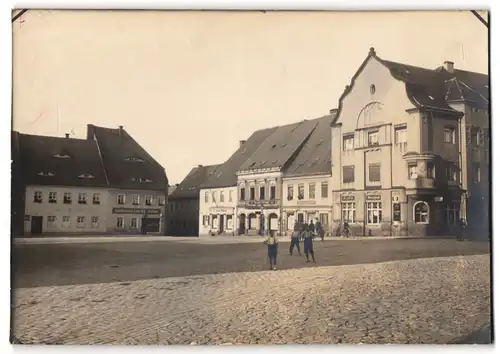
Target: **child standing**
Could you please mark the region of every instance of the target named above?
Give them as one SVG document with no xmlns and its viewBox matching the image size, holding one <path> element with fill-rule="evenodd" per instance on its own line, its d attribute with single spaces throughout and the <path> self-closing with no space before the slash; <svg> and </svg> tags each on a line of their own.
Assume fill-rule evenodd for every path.
<svg viewBox="0 0 500 354">
<path fill-rule="evenodd" d="M 303 230 L 304 248 L 304 252 L 306 256 L 306 262 L 310 262 L 309 258 L 309 254 L 311 255 L 312 259 L 313 262 L 316 263 L 315 260 L 313 248 L 313 241 L 314 233 L 310 231 L 308 227 L 306 225 Z"/>
<path fill-rule="evenodd" d="M 270 264 L 270 270 L 276 270 L 276 265 L 278 246 L 278 241 L 275 236 L 274 233 L 270 233 L 272 234 L 263 242 L 268 246 L 268 256 Z"/>
<path fill-rule="evenodd" d="M 293 253 L 294 248 L 297 247 L 297 248 L 299 255 L 301 255 L 300 246 L 300 239 L 301 233 L 298 224 L 296 224 L 294 228 L 294 230 L 291 236 L 291 240 L 289 252 L 291 256 Z"/>
</svg>

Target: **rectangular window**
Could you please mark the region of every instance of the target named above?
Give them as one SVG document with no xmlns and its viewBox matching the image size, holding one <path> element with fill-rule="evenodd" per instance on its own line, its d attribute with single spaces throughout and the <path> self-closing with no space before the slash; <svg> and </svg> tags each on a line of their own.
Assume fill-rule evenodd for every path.
<svg viewBox="0 0 500 354">
<path fill-rule="evenodd" d="M 48 203 L 52 203 L 53 204 L 57 203 L 57 193 L 55 192 L 49 192 L 49 194 Z"/>
<path fill-rule="evenodd" d="M 99 224 L 99 217 L 97 216 L 92 216 L 91 219 L 91 227 L 94 228 L 98 228 Z"/>
<path fill-rule="evenodd" d="M 126 201 L 125 196 L 124 194 L 118 194 L 117 197 L 117 204 L 120 205 L 124 205 Z"/>
<path fill-rule="evenodd" d="M 51 228 L 55 228 L 56 226 L 56 217 L 54 216 L 48 216 L 47 219 L 47 227 Z"/>
<path fill-rule="evenodd" d="M 85 225 L 85 217 L 83 216 L 77 216 L 77 224 L 76 226 L 80 228 L 83 228 Z"/>
<path fill-rule="evenodd" d="M 212 203 L 215 203 L 213 204 L 217 203 L 216 198 L 216 192 L 212 192 Z"/>
<path fill-rule="evenodd" d="M 95 205 L 99 205 L 100 203 L 100 194 L 98 193 L 94 193 L 93 196 L 93 204 Z"/>
<path fill-rule="evenodd" d="M 446 143 L 455 144 L 455 129 L 451 127 L 449 127 L 444 129 L 444 142 Z"/>
<path fill-rule="evenodd" d="M 63 216 L 62 219 L 62 227 L 65 228 L 69 228 L 70 226 L 70 216 Z"/>
<path fill-rule="evenodd" d="M 227 215 L 226 220 L 226 228 L 228 229 L 232 229 L 233 225 L 232 215 Z"/>
<path fill-rule="evenodd" d="M 209 226 L 209 217 L 208 215 L 204 215 L 203 218 L 203 226 L 205 227 Z"/>
<path fill-rule="evenodd" d="M 447 180 L 453 182 L 457 180 L 456 171 L 456 169 L 452 166 L 447 166 L 446 171 Z"/>
<path fill-rule="evenodd" d="M 447 221 L 448 225 L 456 225 L 459 223 L 460 219 L 460 205 L 457 203 L 449 203 L 451 204 L 446 204 L 445 208 Z"/>
<path fill-rule="evenodd" d="M 131 218 L 130 223 L 130 228 L 133 229 L 138 229 L 138 218 L 137 218 L 133 217 L 135 218 Z"/>
<path fill-rule="evenodd" d="M 132 205 L 139 205 L 139 201 L 140 201 L 139 195 L 132 195 Z"/>
<path fill-rule="evenodd" d="M 367 216 L 367 224 L 370 225 L 378 225 L 381 223 L 382 215 L 382 203 L 380 202 L 367 202 L 366 204 Z"/>
<path fill-rule="evenodd" d="M 232 197 L 233 191 L 229 191 L 229 202 L 232 202 L 233 196 Z"/>
<path fill-rule="evenodd" d="M 158 205 L 161 206 L 165 206 L 165 197 L 161 196 L 159 197 L 158 198 Z"/>
<path fill-rule="evenodd" d="M 205 192 L 205 203 L 209 203 L 209 192 Z"/>
<path fill-rule="evenodd" d="M 220 191 L 220 202 L 223 203 L 225 198 L 224 195 L 224 191 Z"/>
<path fill-rule="evenodd" d="M 260 189 L 259 193 L 260 199 L 260 200 L 264 200 L 265 198 L 265 186 L 260 186 L 259 190 Z"/>
<path fill-rule="evenodd" d="M 472 167 L 472 183 L 479 183 L 480 181 L 480 167 L 479 163 L 474 163 Z"/>
<path fill-rule="evenodd" d="M 147 206 L 151 206 L 153 203 L 153 196 L 151 195 L 147 195 L 145 199 L 145 205 Z"/>
<path fill-rule="evenodd" d="M 303 184 L 299 184 L 298 187 L 298 199 L 300 200 L 304 199 L 304 186 Z"/>
<path fill-rule="evenodd" d="M 271 200 L 275 200 L 276 198 L 276 186 L 270 186 L 270 198 Z"/>
<path fill-rule="evenodd" d="M 310 183 L 309 186 L 309 199 L 315 199 L 315 193 L 316 183 Z"/>
<path fill-rule="evenodd" d="M 355 202 L 348 202 L 346 203 L 341 203 L 342 215 L 342 222 L 354 223 L 355 222 L 356 212 L 356 207 Z"/>
<path fill-rule="evenodd" d="M 116 226 L 119 229 L 123 229 L 124 227 L 124 217 L 117 217 Z"/>
<path fill-rule="evenodd" d="M 477 128 L 476 135 L 476 142 L 478 146 L 482 146 L 484 143 L 484 134 L 482 129 L 481 128 Z"/>
<path fill-rule="evenodd" d="M 65 192 L 63 196 L 63 203 L 66 204 L 71 204 L 72 202 L 72 194 L 69 192 Z"/>
<path fill-rule="evenodd" d="M 246 188 L 242 187 L 240 189 L 240 201 L 244 201 L 245 199 L 245 189 Z"/>
<path fill-rule="evenodd" d="M 375 146 L 379 145 L 379 140 L 378 131 L 374 131 L 376 132 L 369 132 L 368 135 L 368 146 Z"/>
<path fill-rule="evenodd" d="M 27 222 L 29 222 L 31 220 L 30 215 L 26 215 L 25 213 L 24 217 L 24 221 Z"/>
<path fill-rule="evenodd" d="M 432 162 L 427 162 L 426 165 L 426 177 L 430 179 L 435 178 L 435 172 L 434 163 Z"/>
<path fill-rule="evenodd" d="M 34 203 L 42 203 L 43 199 L 43 195 L 41 191 L 35 191 L 34 194 Z"/>
<path fill-rule="evenodd" d="M 250 187 L 250 200 L 255 200 L 255 187 Z"/>
<path fill-rule="evenodd" d="M 354 149 L 354 136 L 353 134 L 343 135 L 343 150 L 346 151 L 350 151 Z"/>
<path fill-rule="evenodd" d="M 354 166 L 352 165 L 350 166 L 343 166 L 343 183 L 352 183 L 355 181 L 354 170 Z"/>
<path fill-rule="evenodd" d="M 394 133 L 395 144 L 406 143 L 407 141 L 407 128 L 405 124 L 404 126 L 396 127 L 395 126 Z"/>
<path fill-rule="evenodd" d="M 408 166 L 408 178 L 412 180 L 414 180 L 418 178 L 417 168 L 417 164 L 415 163 L 409 163 Z"/>
<path fill-rule="evenodd" d="M 287 198 L 288 200 L 292 200 L 294 196 L 294 186 L 292 185 L 288 185 L 287 188 Z"/>
<path fill-rule="evenodd" d="M 81 204 L 87 204 L 87 198 L 86 193 L 79 193 L 78 198 L 78 203 Z"/>
<path fill-rule="evenodd" d="M 380 182 L 381 178 L 380 177 L 380 164 L 369 164 L 369 182 Z"/>
<path fill-rule="evenodd" d="M 466 127 L 466 144 L 471 144 L 472 140 L 472 129 L 471 125 L 467 124 Z"/>
<path fill-rule="evenodd" d="M 322 182 L 321 185 L 321 198 L 326 199 L 324 198 L 328 198 L 328 182 Z"/>
<path fill-rule="evenodd" d="M 328 227 L 329 223 L 328 213 L 320 213 L 319 217 L 321 225 L 322 225 L 325 230 L 325 231 L 329 229 Z"/>
</svg>

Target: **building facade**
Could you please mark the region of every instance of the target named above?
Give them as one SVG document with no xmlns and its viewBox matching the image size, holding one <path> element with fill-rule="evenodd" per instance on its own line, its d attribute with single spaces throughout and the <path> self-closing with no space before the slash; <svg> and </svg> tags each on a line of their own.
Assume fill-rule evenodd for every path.
<svg viewBox="0 0 500 354">
<path fill-rule="evenodd" d="M 200 190 L 200 207 L 199 211 L 200 215 L 199 224 L 199 235 L 234 235 L 238 232 L 236 219 L 237 187 L 224 187 L 222 188 L 218 188 L 204 189 Z"/>
<path fill-rule="evenodd" d="M 164 234 L 165 205 L 168 182 L 164 170 L 123 128 L 113 129 L 88 125 L 87 139 L 73 139 L 67 133 L 65 138 L 18 134 L 19 145 L 18 172 L 24 186 L 22 196 L 24 203 L 24 235 L 77 234 L 108 234 L 112 233 L 147 234 Z"/>
<path fill-rule="evenodd" d="M 457 221 L 464 212 L 464 196 L 461 180 L 460 124 L 463 114 L 447 104 L 444 78 L 439 70 L 429 70 L 383 60 L 371 49 L 369 54 L 339 100 L 339 108 L 332 123 L 332 154 L 333 214 L 334 224 L 340 225 L 347 220 L 356 235 L 441 235 L 456 232 Z"/>
</svg>

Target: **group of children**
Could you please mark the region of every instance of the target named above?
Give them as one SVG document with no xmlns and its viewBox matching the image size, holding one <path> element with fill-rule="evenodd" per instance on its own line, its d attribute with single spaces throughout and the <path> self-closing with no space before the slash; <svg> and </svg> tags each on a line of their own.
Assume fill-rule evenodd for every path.
<svg viewBox="0 0 500 354">
<path fill-rule="evenodd" d="M 306 262 L 310 262 L 309 256 L 311 256 L 313 262 L 316 263 L 315 260 L 313 246 L 313 240 L 317 233 L 323 242 L 324 240 L 324 229 L 317 219 L 316 224 L 311 220 L 310 225 L 296 223 L 294 226 L 294 230 L 291 237 L 291 241 L 289 251 L 290 255 L 293 255 L 294 248 L 297 248 L 299 255 L 301 255 L 300 246 L 300 241 L 304 241 L 304 251 L 306 258 Z M 276 264 L 278 249 L 278 241 L 273 233 L 264 242 L 268 247 L 268 256 L 271 270 L 276 270 Z"/>
</svg>

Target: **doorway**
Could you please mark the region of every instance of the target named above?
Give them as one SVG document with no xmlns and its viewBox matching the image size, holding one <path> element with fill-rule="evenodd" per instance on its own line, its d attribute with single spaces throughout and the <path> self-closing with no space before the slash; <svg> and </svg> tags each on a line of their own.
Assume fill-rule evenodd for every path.
<svg viewBox="0 0 500 354">
<path fill-rule="evenodd" d="M 239 219 L 239 235 L 241 235 L 245 233 L 245 225 L 246 215 L 244 214 L 240 214 Z"/>
<path fill-rule="evenodd" d="M 35 235 L 39 235 L 42 234 L 43 224 L 43 217 L 41 216 L 32 216 L 31 219 L 31 234 Z"/>
<path fill-rule="evenodd" d="M 304 222 L 304 214 L 302 213 L 298 213 L 297 216 L 297 221 L 299 225 L 303 224 Z"/>
<path fill-rule="evenodd" d="M 223 233 L 224 229 L 224 215 L 220 215 L 219 217 L 219 221 L 218 230 L 219 234 Z"/>
</svg>

